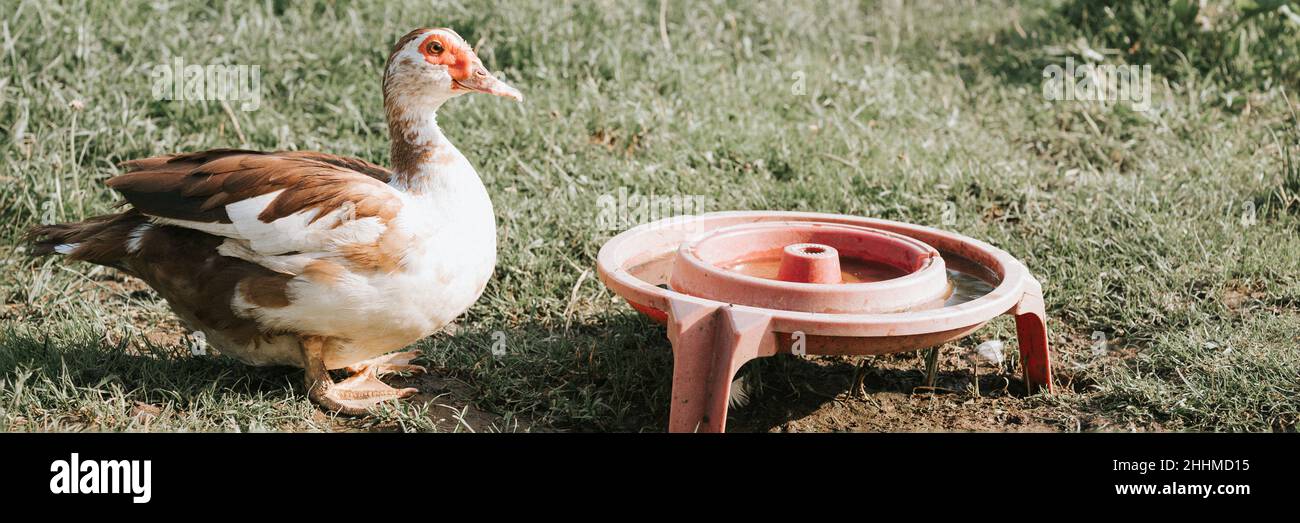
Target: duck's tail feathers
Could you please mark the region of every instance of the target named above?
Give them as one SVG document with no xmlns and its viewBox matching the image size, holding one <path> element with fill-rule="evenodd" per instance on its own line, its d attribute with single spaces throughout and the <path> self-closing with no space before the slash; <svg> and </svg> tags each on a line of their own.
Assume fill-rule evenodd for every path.
<svg viewBox="0 0 1300 523">
<path fill-rule="evenodd" d="M 113 267 L 121 267 L 122 260 L 138 250 L 142 235 L 152 225 L 148 217 L 134 210 L 99 216 L 76 222 L 37 226 L 30 229 L 25 239 L 33 256 L 60 254 L 74 260 L 85 261 Z"/>
</svg>

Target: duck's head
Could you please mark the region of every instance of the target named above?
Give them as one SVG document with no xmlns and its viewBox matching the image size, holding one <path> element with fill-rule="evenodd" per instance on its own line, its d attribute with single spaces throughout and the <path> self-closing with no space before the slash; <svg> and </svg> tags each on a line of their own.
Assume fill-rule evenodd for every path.
<svg viewBox="0 0 1300 523">
<path fill-rule="evenodd" d="M 485 93 L 522 101 L 522 94 L 490 73 L 468 43 L 450 28 L 421 28 L 410 32 L 398 41 L 391 52 L 386 66 L 383 86 L 386 103 L 434 110 L 447 100 L 459 95 L 474 92 Z"/>
</svg>

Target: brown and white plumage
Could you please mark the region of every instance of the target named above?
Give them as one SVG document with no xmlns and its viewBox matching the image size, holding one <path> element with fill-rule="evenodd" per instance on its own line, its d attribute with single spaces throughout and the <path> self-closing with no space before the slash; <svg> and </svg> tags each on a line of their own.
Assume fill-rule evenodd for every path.
<svg viewBox="0 0 1300 523">
<path fill-rule="evenodd" d="M 384 98 L 392 145 L 392 170 L 358 159 L 313 152 L 263 152 L 228 149 L 162 156 L 125 162 L 126 172 L 107 181 L 125 199 L 127 211 L 75 223 L 41 226 L 32 230 L 34 251 L 111 266 L 140 278 L 160 293 L 182 319 L 222 352 L 254 365 L 292 365 L 305 368 L 311 398 L 332 410 L 358 414 L 379 402 L 413 394 L 415 389 L 395 390 L 376 378 L 392 370 L 422 370 L 409 363 L 414 353 L 385 355 L 435 332 L 465 311 L 481 294 L 495 266 L 495 220 L 486 189 L 466 158 L 448 142 L 436 124 L 436 110 L 449 99 L 472 90 L 520 99 L 518 92 L 491 76 L 466 43 L 448 29 L 418 29 L 403 37 L 392 50 L 384 76 Z M 353 370 L 353 376 L 337 384 L 330 380 L 327 369 Z"/>
</svg>

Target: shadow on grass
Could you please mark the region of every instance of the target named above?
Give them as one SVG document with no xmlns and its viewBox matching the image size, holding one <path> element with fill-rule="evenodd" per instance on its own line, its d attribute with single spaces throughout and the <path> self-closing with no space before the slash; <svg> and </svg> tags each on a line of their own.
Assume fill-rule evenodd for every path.
<svg viewBox="0 0 1300 523">
<path fill-rule="evenodd" d="M 528 418 L 537 426 L 570 431 L 664 431 L 668 425 L 673 362 L 664 327 L 635 313 L 607 314 L 571 325 L 568 331 L 539 324 L 525 324 L 510 330 L 475 329 L 435 337 L 425 342 L 426 357 L 434 372 L 451 375 L 470 386 L 477 406 L 492 412 Z M 729 431 L 745 432 L 782 430 L 788 422 L 816 416 L 830 403 L 857 400 L 849 397 L 858 360 L 844 357 L 802 358 L 784 354 L 748 362 L 739 374 L 749 395 L 748 404 L 728 411 Z M 901 355 L 871 360 L 865 371 L 864 388 L 868 398 L 883 393 L 911 394 L 923 383 L 923 372 L 915 356 Z M 980 387 L 986 396 L 1024 397 L 1028 395 L 1019 377 L 986 369 L 980 374 Z M 969 383 L 969 370 L 949 364 L 939 375 L 939 386 L 965 393 Z"/>
<path fill-rule="evenodd" d="M 889 395 L 908 397 L 925 394 L 923 364 L 918 352 L 869 357 L 842 357 L 800 358 L 784 354 L 751 362 L 741 372 L 751 391 L 748 406 L 732 409 L 729 415 L 729 429 L 733 431 L 785 431 L 791 421 L 801 420 L 810 426 L 798 430 L 843 430 L 847 421 L 867 425 L 870 420 L 845 418 L 870 415 L 833 408 L 850 403 L 872 404 Z M 985 367 L 978 377 L 981 394 L 987 398 L 1005 397 L 1024 398 L 1030 395 L 1018 376 Z M 936 395 L 970 395 L 971 371 L 948 361 L 936 375 Z M 858 397 L 853 389 L 859 361 L 867 363 L 862 370 L 862 395 Z M 889 430 L 909 430 L 909 425 L 900 425 Z"/>
<path fill-rule="evenodd" d="M 1044 81 L 1043 72 L 1045 67 L 1053 64 L 1064 67 L 1065 56 L 1056 56 L 1049 52 L 1052 48 L 1060 48 L 1077 37 L 1078 30 L 1068 25 L 1059 11 L 1036 11 L 1018 24 L 998 31 L 990 37 L 961 39 L 953 43 L 964 59 L 958 66 L 958 73 L 966 84 L 974 84 L 980 75 L 990 75 L 1009 85 L 1037 87 Z"/>
<path fill-rule="evenodd" d="M 790 421 L 809 417 L 851 390 L 855 366 L 845 359 L 827 360 L 814 360 L 785 354 L 749 361 L 740 371 L 738 381 L 732 385 L 744 389 L 747 402 L 745 406 L 733 406 L 728 413 L 728 432 L 762 432 L 781 431 Z"/>
<path fill-rule="evenodd" d="M 415 345 L 426 352 L 419 362 L 430 367 L 431 376 L 399 379 L 393 383 L 422 389 L 414 402 L 472 406 L 493 416 L 477 419 L 487 425 L 502 417 L 519 422 L 527 430 L 662 432 L 668 427 L 673 357 L 663 327 L 635 313 L 606 314 L 565 328 L 529 322 L 508 329 L 464 328 L 454 334 L 439 334 Z M 179 348 L 151 347 L 137 355 L 122 345 L 108 345 L 86 336 L 57 338 L 11 331 L 0 344 L 0 376 L 11 383 L 23 380 L 28 391 L 18 399 L 3 391 L 13 410 L 92 411 L 72 418 L 95 428 L 94 417 L 118 415 L 136 402 L 170 406 L 192 418 L 207 420 L 196 425 L 160 425 L 157 430 L 212 429 L 228 424 L 227 416 L 253 419 L 272 410 L 281 418 L 309 412 L 300 369 L 285 367 L 251 367 L 221 356 L 194 356 Z M 856 365 L 848 358 L 802 358 L 780 355 L 748 363 L 741 373 L 752 387 L 749 406 L 730 410 L 730 431 L 774 431 L 791 421 L 811 417 L 828 404 L 848 398 Z M 868 396 L 883 392 L 909 393 L 922 382 L 921 370 L 869 367 L 864 382 Z M 338 419 L 338 427 L 347 430 L 392 430 L 377 421 Z M 311 420 L 305 419 L 269 429 L 300 430 Z M 981 381 L 985 391 L 996 387 L 992 375 Z M 942 373 L 942 379 L 959 380 L 958 373 Z M 121 428 L 107 423 L 101 429 Z"/>
<path fill-rule="evenodd" d="M 439 334 L 414 345 L 426 353 L 418 362 L 430 367 L 431 376 L 389 380 L 423 388 L 415 401 L 469 405 L 492 414 L 525 419 L 538 428 L 583 431 L 610 430 L 626 431 L 653 430 L 665 423 L 672 360 L 665 341 L 633 315 L 622 315 L 605 322 L 574 325 L 567 331 L 532 322 L 505 329 L 464 329 L 455 334 Z M 293 416 L 307 407 L 302 370 L 290 367 L 252 367 L 221 355 L 193 356 L 182 347 L 146 345 L 137 350 L 129 341 L 108 345 L 98 335 L 86 332 L 41 333 L 33 329 L 10 329 L 0 339 L 0 389 L 0 406 L 31 420 L 43 412 L 83 411 L 66 417 L 72 431 L 81 426 L 97 430 L 120 430 L 121 416 L 136 402 L 165 406 L 207 422 L 158 425 L 157 430 L 219 429 L 227 416 L 239 417 L 248 412 L 278 412 L 277 417 Z M 373 420 L 338 418 L 339 428 L 370 430 Z M 293 430 L 312 420 L 302 422 L 266 428 Z"/>
<path fill-rule="evenodd" d="M 82 340 L 70 341 L 10 331 L 0 345 L 0 373 L 13 380 L 16 373 L 27 372 L 44 377 L 60 389 L 45 392 L 52 396 L 86 394 L 109 396 L 109 390 L 116 389 L 129 393 L 134 400 L 150 403 L 173 402 L 180 410 L 192 407 L 194 398 L 211 395 L 222 401 L 227 396 L 282 401 L 301 395 L 301 375 L 296 369 L 281 367 L 249 367 L 226 357 L 196 357 L 178 348 L 147 346 L 141 351 L 129 350 L 124 343 L 113 345 Z"/>
<path fill-rule="evenodd" d="M 419 344 L 432 371 L 452 376 L 468 385 L 478 407 L 492 412 L 529 418 L 536 426 L 569 431 L 657 431 L 666 425 L 671 373 L 671 352 L 661 327 L 629 311 L 622 314 L 610 314 L 574 322 L 568 326 L 528 322 L 501 328 L 490 326 L 463 328 L 454 334 L 439 334 Z"/>
<path fill-rule="evenodd" d="M 661 329 L 630 313 L 559 328 L 540 323 L 526 323 L 503 329 L 484 328 L 464 329 L 455 334 L 439 334 L 413 346 L 426 351 L 420 362 L 430 368 L 432 377 L 414 379 L 412 385 L 426 386 L 421 394 L 440 403 L 467 404 L 493 414 L 526 419 L 538 428 L 581 431 L 654 431 L 666 425 L 672 359 Z M 53 430 L 117 430 L 125 428 L 122 416 L 137 402 L 168 406 L 192 421 L 155 425 L 157 430 L 220 430 L 227 417 L 260 419 L 269 413 L 280 420 L 308 412 L 301 370 L 290 367 L 252 367 L 223 356 L 193 356 L 182 347 L 146 345 L 138 350 L 128 341 L 109 345 L 93 332 L 42 332 L 28 328 L 8 328 L 0 340 L 0 407 L 33 423 L 48 413 L 69 411 L 68 427 L 48 427 Z M 290 430 L 305 428 L 311 420 L 277 423 L 264 428 Z M 367 422 L 339 419 L 343 428 L 368 430 Z"/>
</svg>

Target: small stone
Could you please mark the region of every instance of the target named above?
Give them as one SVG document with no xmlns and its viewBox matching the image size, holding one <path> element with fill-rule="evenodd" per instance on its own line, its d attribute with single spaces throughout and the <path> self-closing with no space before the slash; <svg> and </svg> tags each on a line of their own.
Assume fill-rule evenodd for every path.
<svg viewBox="0 0 1300 523">
<path fill-rule="evenodd" d="M 1003 343 L 999 340 L 989 340 L 978 345 L 975 352 L 984 360 L 994 364 L 1001 364 L 1005 358 Z"/>
</svg>

